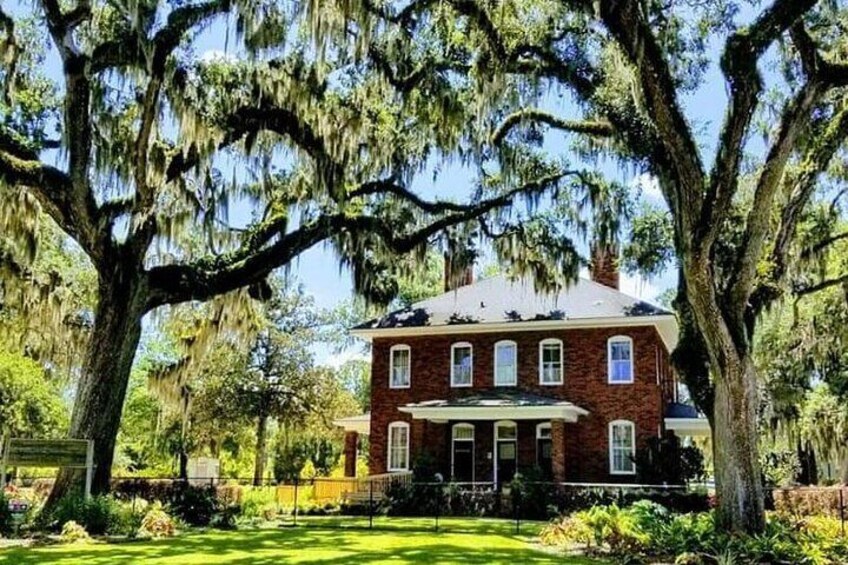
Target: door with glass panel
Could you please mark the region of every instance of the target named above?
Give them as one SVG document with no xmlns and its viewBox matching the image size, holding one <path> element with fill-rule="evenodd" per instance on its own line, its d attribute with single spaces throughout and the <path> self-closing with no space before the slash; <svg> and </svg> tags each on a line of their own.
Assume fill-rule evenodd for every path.
<svg viewBox="0 0 848 565">
<path fill-rule="evenodd" d="M 499 487 L 510 482 L 514 478 L 517 468 L 517 428 L 515 422 L 499 422 L 495 424 L 495 451 L 496 455 L 495 476 L 495 481 Z"/>
<path fill-rule="evenodd" d="M 474 482 L 475 472 L 474 465 L 475 467 L 474 455 L 475 451 L 474 432 L 474 427 L 470 424 L 455 424 L 452 429 L 452 480 L 458 482 Z"/>
<path fill-rule="evenodd" d="M 551 428 L 550 424 L 540 424 L 537 428 L 537 447 L 536 451 L 537 457 L 537 464 L 545 478 L 549 480 L 552 476 L 552 441 Z"/>
</svg>

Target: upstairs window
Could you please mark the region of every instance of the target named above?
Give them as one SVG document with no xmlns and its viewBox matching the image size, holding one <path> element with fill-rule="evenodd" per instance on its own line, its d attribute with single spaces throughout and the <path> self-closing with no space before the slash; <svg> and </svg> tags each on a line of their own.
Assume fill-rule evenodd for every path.
<svg viewBox="0 0 848 565">
<path fill-rule="evenodd" d="M 609 423 L 610 473 L 616 475 L 626 475 L 635 474 L 635 465 L 634 461 L 635 453 L 635 428 L 632 422 L 624 420 L 618 420 Z"/>
<path fill-rule="evenodd" d="M 394 422 L 389 425 L 388 432 L 388 471 L 392 472 L 401 471 L 407 471 L 409 468 L 409 424 L 405 422 Z"/>
<path fill-rule="evenodd" d="M 540 384 L 545 385 L 558 385 L 563 383 L 563 345 L 561 340 L 555 339 L 545 339 L 540 344 Z"/>
<path fill-rule="evenodd" d="M 451 387 L 468 387 L 472 386 L 473 378 L 473 351 L 470 343 L 457 343 L 452 345 L 451 350 Z"/>
<path fill-rule="evenodd" d="M 500 341 L 495 344 L 494 361 L 494 382 L 495 386 L 515 386 L 517 383 L 517 346 L 515 342 L 509 341 Z"/>
<path fill-rule="evenodd" d="M 627 384 L 633 382 L 633 347 L 632 338 L 625 336 L 617 336 L 609 339 L 608 344 L 608 382 L 612 384 Z"/>
<path fill-rule="evenodd" d="M 409 388 L 411 380 L 411 351 L 409 346 L 405 345 L 394 345 L 390 351 L 390 388 Z"/>
</svg>

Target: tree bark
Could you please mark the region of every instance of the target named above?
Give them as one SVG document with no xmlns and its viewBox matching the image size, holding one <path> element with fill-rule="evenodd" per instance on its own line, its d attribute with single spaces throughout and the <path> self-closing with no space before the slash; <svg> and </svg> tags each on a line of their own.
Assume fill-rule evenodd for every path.
<svg viewBox="0 0 848 565">
<path fill-rule="evenodd" d="M 725 531 L 755 533 L 764 530 L 765 520 L 762 479 L 759 461 L 757 423 L 758 397 L 758 380 L 752 358 L 745 323 L 745 312 L 731 312 L 726 302 L 720 301 L 713 283 L 714 279 L 709 260 L 695 256 L 684 266 L 688 292 L 687 297 L 708 353 L 714 391 L 713 402 L 713 450 L 718 506 L 716 512 L 718 526 Z"/>
<path fill-rule="evenodd" d="M 68 437 L 94 440 L 94 468 L 92 490 L 95 494 L 108 492 L 116 440 L 132 365 L 141 334 L 141 321 L 145 312 L 146 290 L 140 273 L 116 267 L 106 274 L 100 273 L 98 289 L 98 300 L 92 334 L 86 350 L 83 368 L 76 394 Z M 85 470 L 62 468 L 59 473 L 47 503 L 48 508 L 72 491 L 82 487 L 85 474 Z"/>
<path fill-rule="evenodd" d="M 717 494 L 719 501 L 717 512 L 718 525 L 729 531 L 746 532 L 761 532 L 765 526 L 763 484 L 758 454 L 757 413 L 758 400 L 757 377 L 750 355 L 744 355 L 730 365 L 719 368 L 720 372 L 715 384 L 715 429 L 713 435 Z"/>
<path fill-rule="evenodd" d="M 263 482 L 265 473 L 265 468 L 267 457 L 267 433 L 268 415 L 262 412 L 258 419 L 254 475 L 253 482 L 254 486 L 261 486 Z"/>
</svg>

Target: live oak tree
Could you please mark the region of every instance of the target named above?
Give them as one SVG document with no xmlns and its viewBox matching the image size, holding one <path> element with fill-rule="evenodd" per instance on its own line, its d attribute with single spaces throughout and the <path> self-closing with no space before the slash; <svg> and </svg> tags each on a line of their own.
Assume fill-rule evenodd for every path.
<svg viewBox="0 0 848 565">
<path fill-rule="evenodd" d="M 505 170 L 520 148 L 539 147 L 544 133 L 558 132 L 575 141 L 569 153 L 584 158 L 610 157 L 656 179 L 672 221 L 672 237 L 681 276 L 677 304 L 681 322 L 681 345 L 674 355 L 678 368 L 710 415 L 713 424 L 719 524 L 728 530 L 757 531 L 764 527 L 763 496 L 757 450 L 758 380 L 752 356 L 753 333 L 758 314 L 784 292 L 799 219 L 815 192 L 828 188 L 820 181 L 848 134 L 848 68 L 845 64 L 845 3 L 808 0 L 775 0 L 758 9 L 728 0 L 693 3 L 625 0 L 555 1 L 416 0 L 402 3 L 363 1 L 342 3 L 357 25 L 337 29 L 338 36 L 355 30 L 372 64 L 400 88 L 410 89 L 427 77 L 465 74 L 475 77 L 479 123 L 488 128 Z M 727 95 L 726 111 L 715 141 L 707 138 L 684 105 L 684 98 L 702 85 L 711 62 L 721 71 Z M 719 44 L 720 55 L 712 59 L 710 45 Z M 767 65 L 778 70 L 767 75 L 761 69 Z"/>
<path fill-rule="evenodd" d="M 510 217 L 516 198 L 532 203 L 569 176 L 539 159 L 526 158 L 506 176 L 482 175 L 469 204 L 427 200 L 409 189 L 415 173 L 471 144 L 469 94 L 437 98 L 435 81 L 424 80 L 402 99 L 390 81 L 355 62 L 343 47 L 310 42 L 310 31 L 320 31 L 319 18 L 295 3 L 248 0 L 212 0 L 184 3 L 141 1 L 44 0 L 33 3 L 31 18 L 26 3 L 0 9 L 3 102 L 0 120 L 0 176 L 6 208 L 11 196 L 29 195 L 87 255 L 97 274 L 96 306 L 68 435 L 96 441 L 94 492 L 107 490 L 122 405 L 144 315 L 163 305 L 206 300 L 247 286 L 257 298 L 267 295 L 266 276 L 320 243 L 330 247 L 353 274 L 355 290 L 384 303 L 395 293 L 396 254 L 422 256 L 429 245 L 461 245 L 474 235 L 471 224 L 483 217 L 491 230 Z M 202 31 L 210 29 L 235 56 L 198 56 Z M 52 504 L 79 480 L 78 473 L 63 469 L 50 496 Z M 228 204 L 243 208 L 248 221 L 229 223 Z"/>
</svg>

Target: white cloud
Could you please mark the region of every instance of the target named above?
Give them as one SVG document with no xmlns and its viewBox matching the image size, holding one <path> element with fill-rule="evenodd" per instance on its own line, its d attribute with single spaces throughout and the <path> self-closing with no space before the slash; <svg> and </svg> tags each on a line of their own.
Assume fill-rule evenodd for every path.
<svg viewBox="0 0 848 565">
<path fill-rule="evenodd" d="M 658 179 L 652 175 L 647 173 L 643 173 L 633 178 L 631 182 L 632 187 L 637 187 L 641 190 L 644 197 L 649 200 L 654 201 L 663 201 L 663 196 L 660 188 Z"/>
<path fill-rule="evenodd" d="M 200 61 L 204 63 L 209 63 L 223 61 L 228 62 L 232 62 L 236 60 L 236 59 L 233 55 L 217 49 L 211 49 L 203 52 L 200 57 Z"/>
</svg>

